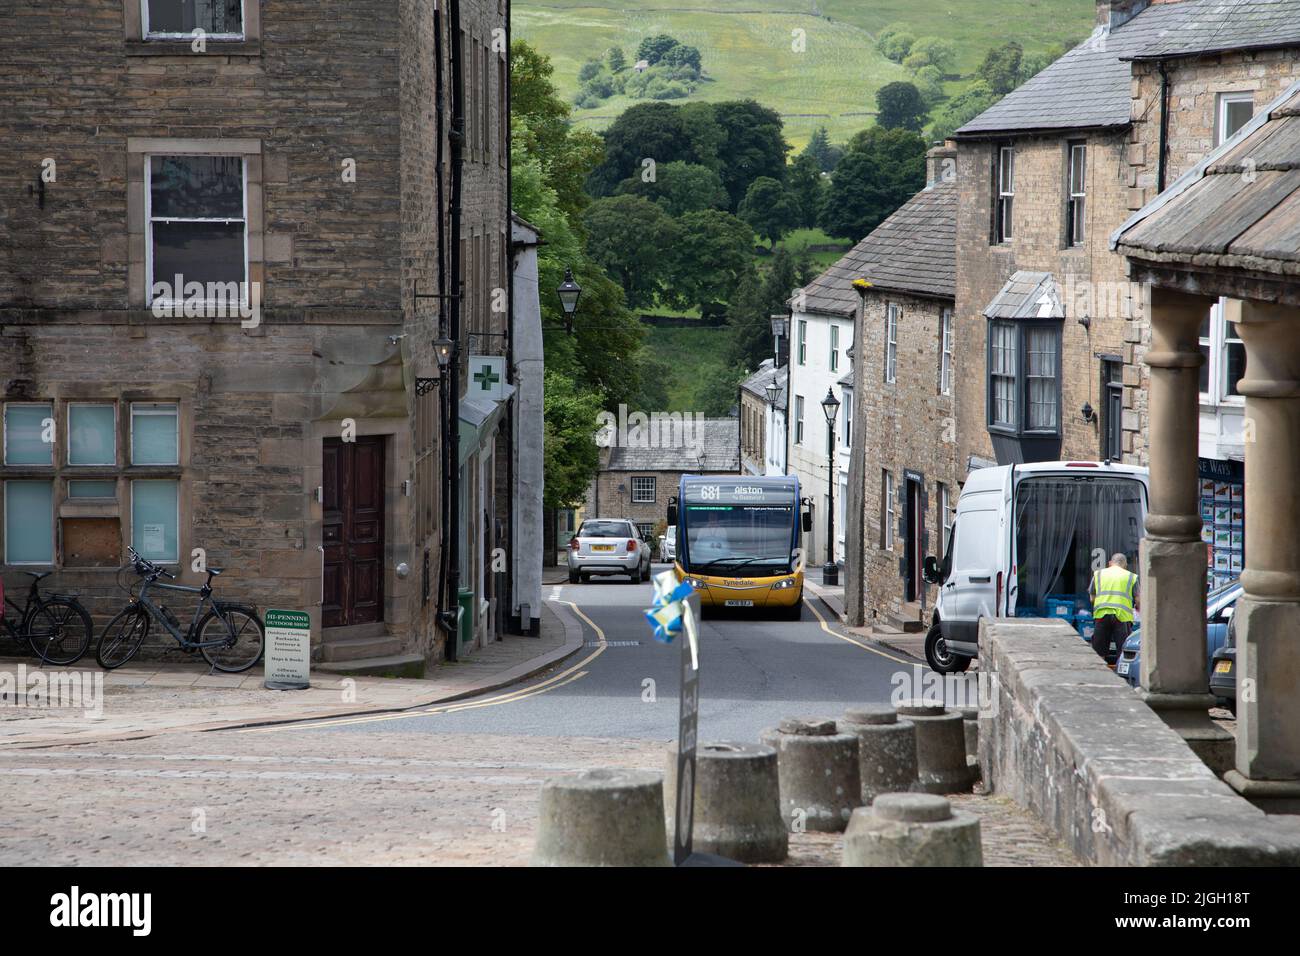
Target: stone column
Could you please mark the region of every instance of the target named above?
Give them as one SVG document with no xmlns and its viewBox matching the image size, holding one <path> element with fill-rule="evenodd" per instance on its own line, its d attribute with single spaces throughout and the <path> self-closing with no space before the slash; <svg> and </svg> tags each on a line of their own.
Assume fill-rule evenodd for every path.
<svg viewBox="0 0 1300 956">
<path fill-rule="evenodd" d="M 1149 395 L 1150 443 L 1150 504 L 1140 562 L 1141 614 L 1142 619 L 1141 682 L 1143 698 L 1171 727 L 1179 731 L 1196 753 L 1219 774 L 1231 767 L 1232 737 L 1209 720 L 1208 709 L 1212 704 L 1206 669 L 1206 597 L 1207 549 L 1201 538 L 1198 467 L 1199 409 L 1199 370 L 1204 360 L 1199 349 L 1199 331 L 1215 300 L 1153 287 L 1151 294 L 1152 347 L 1144 359 L 1151 369 Z"/>
<path fill-rule="evenodd" d="M 1246 376 L 1237 387 L 1246 398 L 1244 437 L 1246 464 L 1246 555 L 1242 581 L 1245 593 L 1235 612 L 1238 719 L 1236 769 L 1226 776 L 1229 783 L 1267 812 L 1300 813 L 1300 700 L 1295 693 L 1300 684 L 1300 504 L 1297 500 L 1297 473 L 1300 469 L 1300 308 L 1244 301 L 1238 329 L 1247 351 Z"/>
</svg>

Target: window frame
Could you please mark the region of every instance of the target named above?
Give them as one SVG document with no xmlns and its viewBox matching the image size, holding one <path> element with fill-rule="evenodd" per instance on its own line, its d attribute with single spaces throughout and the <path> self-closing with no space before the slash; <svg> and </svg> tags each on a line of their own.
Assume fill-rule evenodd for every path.
<svg viewBox="0 0 1300 956">
<path fill-rule="evenodd" d="M 800 319 L 798 323 L 798 364 L 802 366 L 806 365 L 807 353 L 807 331 L 808 323 L 807 319 Z"/>
<path fill-rule="evenodd" d="M 832 372 L 838 371 L 839 365 L 839 326 L 832 322 L 829 326 L 829 367 Z"/>
<path fill-rule="evenodd" d="M 180 467 L 181 449 L 180 435 L 181 427 L 180 418 L 181 414 L 179 402 L 131 401 L 128 413 L 128 463 L 129 467 L 157 468 Z M 142 406 L 156 408 L 170 408 L 174 410 L 176 445 L 176 462 L 152 462 L 144 463 L 135 461 L 136 454 L 134 424 L 137 408 Z M 148 416 L 160 416 L 166 413 L 145 411 L 140 414 Z"/>
<path fill-rule="evenodd" d="M 948 484 L 944 482 L 937 482 L 937 500 L 939 523 L 941 530 L 941 534 L 937 552 L 941 565 L 947 558 L 952 528 L 955 524 L 956 506 Z"/>
<path fill-rule="evenodd" d="M 885 312 L 884 359 L 884 366 L 883 371 L 885 384 L 897 384 L 898 327 L 902 314 L 901 306 L 894 302 L 887 302 Z"/>
<path fill-rule="evenodd" d="M 58 461 L 57 450 L 57 409 L 54 400 L 38 401 L 4 401 L 0 410 L 0 462 L 7 468 L 30 469 L 55 469 Z M 50 443 L 50 463 L 21 463 L 9 461 L 8 435 L 8 408 L 17 406 L 48 408 L 51 412 L 45 417 L 56 422 L 55 442 Z"/>
<path fill-rule="evenodd" d="M 843 443 L 842 450 L 850 450 L 851 446 L 854 402 L 852 389 L 846 386 L 841 388 L 841 397 L 843 401 L 843 413 L 841 434 Z"/>
<path fill-rule="evenodd" d="M 949 397 L 952 393 L 954 362 L 954 310 L 950 307 L 943 307 L 940 313 L 939 347 L 940 355 L 939 380 L 939 395 Z"/>
<path fill-rule="evenodd" d="M 889 469 L 882 469 L 881 533 L 880 544 L 881 550 L 893 552 L 894 548 L 894 527 L 896 520 L 896 515 L 894 498 L 895 492 L 894 478 Z"/>
<path fill-rule="evenodd" d="M 174 295 L 179 291 L 183 300 L 162 298 L 155 300 L 153 296 L 155 277 L 154 222 L 177 223 L 192 223 L 196 222 L 229 224 L 242 222 L 242 242 L 243 278 L 239 290 L 239 307 L 248 309 L 252 282 L 253 264 L 250 254 L 249 158 L 247 153 L 238 150 L 203 152 L 169 152 L 165 148 L 143 152 L 144 251 L 145 279 L 145 307 L 152 309 L 156 301 L 161 309 L 171 309 L 184 305 L 184 290 L 172 290 Z M 238 158 L 241 166 L 241 195 L 243 215 L 241 219 L 210 217 L 194 218 L 154 217 L 152 205 L 152 160 L 156 157 Z M 217 303 L 204 297 L 204 309 L 212 309 Z M 238 318 L 225 316 L 221 318 Z"/>
<path fill-rule="evenodd" d="M 1080 248 L 1086 243 L 1086 207 L 1088 166 L 1087 153 L 1087 142 L 1083 140 L 1071 140 L 1067 142 L 1066 185 L 1066 248 Z"/>
<path fill-rule="evenodd" d="M 128 501 L 128 511 L 129 519 L 126 536 L 132 547 L 143 557 L 158 564 L 171 565 L 178 565 L 183 548 L 183 539 L 181 522 L 182 500 L 182 483 L 179 477 L 157 477 L 129 476 Z M 175 486 L 176 492 L 175 522 L 176 536 L 176 551 L 174 556 L 163 557 L 147 555 L 142 544 L 135 541 L 136 507 L 136 485 L 142 482 L 148 482 L 156 484 L 169 484 Z"/>
<path fill-rule="evenodd" d="M 635 504 L 654 504 L 657 500 L 657 476 L 631 476 L 631 502 Z M 646 481 L 649 483 L 649 497 L 644 497 L 644 491 L 638 491 L 638 484 L 641 483 L 640 487 L 644 490 Z"/>
<path fill-rule="evenodd" d="M 66 445 L 65 464 L 70 468 L 116 468 L 118 464 L 118 448 L 119 426 L 118 403 L 101 401 L 68 401 L 66 407 Z M 76 463 L 72 461 L 73 430 L 71 418 L 74 408 L 83 408 L 86 407 L 107 407 L 113 411 L 113 419 L 111 435 L 113 444 L 111 461 L 87 463 L 86 462 Z"/>
<path fill-rule="evenodd" d="M 804 445 L 805 429 L 805 404 L 804 397 L 796 394 L 795 399 L 795 444 Z"/>
<path fill-rule="evenodd" d="M 1015 158 L 1015 144 L 1002 143 L 995 146 L 994 179 L 994 219 L 993 240 L 994 244 L 1004 244 L 1014 239 Z"/>
<path fill-rule="evenodd" d="M 48 476 L 8 477 L 0 484 L 0 517 L 4 526 L 4 540 L 2 558 L 5 565 L 13 567 L 46 567 L 57 568 L 59 556 L 57 525 L 57 512 L 55 492 L 55 475 Z M 50 553 L 51 557 L 49 561 L 14 561 L 10 556 L 11 537 L 9 533 L 8 510 L 9 487 L 16 482 L 35 483 L 49 485 L 51 505 L 49 517 L 50 527 Z"/>
<path fill-rule="evenodd" d="M 1256 113 L 1255 102 L 1255 91 L 1251 90 L 1237 91 L 1221 91 L 1216 94 L 1216 105 L 1214 134 L 1215 144 L 1215 149 L 1236 133 L 1225 133 L 1230 105 L 1249 102 L 1251 106 L 1251 116 L 1241 126 L 1248 124 Z"/>
<path fill-rule="evenodd" d="M 193 32 L 154 32 L 150 30 L 149 20 L 151 0 L 137 0 L 139 6 L 141 39 L 148 41 L 190 41 L 195 38 Z M 237 33 L 211 33 L 204 31 L 203 38 L 207 40 L 226 41 L 244 41 L 250 38 L 249 31 L 249 0 L 240 0 L 240 13 L 241 31 Z M 260 0 L 254 0 L 255 7 Z"/>
<path fill-rule="evenodd" d="M 1228 378 L 1229 346 L 1236 345 L 1244 349 L 1244 344 L 1239 335 L 1232 337 L 1228 335 L 1228 325 L 1233 324 L 1227 317 L 1228 298 L 1222 296 L 1211 308 L 1209 319 L 1209 336 L 1198 336 L 1198 342 L 1206 357 L 1207 381 L 1208 391 L 1199 391 L 1199 400 L 1202 405 L 1241 408 L 1245 405 L 1245 396 L 1240 394 L 1230 394 L 1229 390 L 1232 386 Z"/>
<path fill-rule="evenodd" d="M 1020 436 L 1061 437 L 1063 428 L 1063 321 L 1059 319 L 1032 320 L 1016 319 L 990 319 L 986 336 L 986 427 L 989 432 L 1015 437 Z M 1055 428 L 1031 427 L 1028 423 L 1030 386 L 1027 330 L 1042 330 L 1051 334 L 1054 346 L 1054 373 L 1051 377 L 1055 384 L 1053 391 L 1055 414 Z M 995 328 L 1007 328 L 1013 336 L 1010 352 L 1015 364 L 1011 374 L 994 372 L 994 332 Z M 995 419 L 995 379 L 1009 379 L 1012 383 L 1011 393 L 1013 404 L 1010 423 Z M 1047 376 L 1034 376 L 1039 380 Z"/>
</svg>

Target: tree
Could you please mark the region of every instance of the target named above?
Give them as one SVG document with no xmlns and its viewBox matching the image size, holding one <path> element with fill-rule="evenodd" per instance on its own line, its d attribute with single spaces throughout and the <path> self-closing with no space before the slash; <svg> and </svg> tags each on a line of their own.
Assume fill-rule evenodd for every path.
<svg viewBox="0 0 1300 956">
<path fill-rule="evenodd" d="M 677 243 L 678 231 L 676 224 L 658 205 L 638 196 L 623 195 L 597 200 L 590 205 L 583 215 L 583 224 L 587 232 L 587 254 L 622 285 L 628 306 L 635 309 L 652 305 L 664 289 L 669 278 L 668 264 L 670 252 Z"/>
<path fill-rule="evenodd" d="M 960 94 L 954 97 L 945 104 L 936 117 L 931 132 L 931 138 L 935 140 L 943 140 L 949 137 L 958 129 L 985 111 L 1001 98 L 982 81 L 976 81 Z"/>
<path fill-rule="evenodd" d="M 647 182 L 643 176 L 635 176 L 625 180 L 618 187 L 617 194 L 640 196 L 660 205 L 667 214 L 674 217 L 709 208 L 726 209 L 730 199 L 717 172 L 700 165 L 676 161 L 659 167 L 653 180 Z"/>
<path fill-rule="evenodd" d="M 592 173 L 586 185 L 594 196 L 611 196 L 624 179 L 642 173 L 644 160 L 651 159 L 659 166 L 674 161 L 696 162 L 697 158 L 692 141 L 684 126 L 682 112 L 667 102 L 637 103 L 623 112 L 604 133 L 605 159 Z"/>
<path fill-rule="evenodd" d="M 599 453 L 595 440 L 602 403 L 598 392 L 579 388 L 571 379 L 548 368 L 544 376 L 544 446 L 545 480 L 543 502 L 546 508 L 563 508 L 574 507 L 582 503 L 588 486 L 598 469 Z"/>
<path fill-rule="evenodd" d="M 898 129 L 890 130 L 873 127 L 856 134 L 835 172 L 823 207 L 822 228 L 831 235 L 857 242 L 865 237 L 889 215 L 925 185 L 925 141 L 916 133 Z"/>
<path fill-rule="evenodd" d="M 1023 48 L 1017 41 L 1009 41 L 988 51 L 983 62 L 977 71 L 978 75 L 995 94 L 1005 95 L 1019 84 Z"/>
<path fill-rule="evenodd" d="M 943 73 L 949 72 L 956 57 L 956 49 L 952 41 L 932 36 L 926 36 L 917 39 L 912 45 L 905 64 L 916 61 L 915 69 L 928 65 L 933 65 Z"/>
<path fill-rule="evenodd" d="M 745 271 L 752 268 L 754 236 L 751 228 L 733 215 L 719 210 L 705 210 L 682 216 L 678 221 L 680 233 L 672 250 L 672 285 L 669 297 L 673 303 L 682 307 L 698 306 L 703 309 L 716 303 L 725 303 L 733 293 Z"/>
<path fill-rule="evenodd" d="M 719 171 L 731 201 L 730 209 L 738 209 L 752 181 L 763 176 L 783 181 L 789 147 L 783 137 L 783 126 L 779 113 L 752 100 L 714 103 L 714 115 L 724 137 L 718 153 L 723 166 Z"/>
<path fill-rule="evenodd" d="M 920 93 L 916 86 L 908 82 L 899 81 L 888 84 L 877 91 L 876 100 L 878 108 L 877 125 L 887 129 L 899 128 L 916 131 L 920 131 L 925 113 L 925 106 Z"/>
<path fill-rule="evenodd" d="M 915 81 L 927 109 L 933 108 L 942 98 L 944 94 L 943 75 L 938 67 L 931 65 L 927 65 L 918 70 L 915 77 Z"/>
<path fill-rule="evenodd" d="M 909 54 L 915 39 L 911 33 L 899 32 L 890 35 L 879 44 L 880 51 L 886 58 L 901 64 Z"/>
<path fill-rule="evenodd" d="M 819 219 L 826 183 L 815 157 L 806 151 L 796 158 L 787 172 L 787 179 L 789 195 L 797 206 L 799 215 L 798 225 L 802 227 L 814 227 Z"/>
<path fill-rule="evenodd" d="M 738 217 L 749 225 L 760 236 L 769 239 L 774 250 L 778 241 L 799 224 L 801 210 L 788 194 L 784 185 L 776 180 L 766 176 L 753 180 L 738 210 Z"/>
<path fill-rule="evenodd" d="M 598 59 L 592 59 L 585 62 L 580 69 L 578 77 L 580 83 L 586 83 L 601 73 L 603 66 L 602 61 Z"/>
<path fill-rule="evenodd" d="M 778 249 L 772 259 L 771 267 L 766 276 L 761 278 L 753 270 L 741 278 L 727 311 L 727 325 L 729 336 L 727 356 L 728 364 L 753 372 L 763 360 L 773 357 L 774 347 L 769 317 L 786 312 L 786 303 L 798 290 L 813 278 L 813 269 L 810 261 L 805 258 L 797 260 L 785 249 Z"/>
<path fill-rule="evenodd" d="M 834 148 L 830 145 L 828 130 L 823 126 L 815 130 L 804 151 L 804 155 L 811 155 L 821 172 L 830 172 L 838 158 L 834 153 Z"/>
<path fill-rule="evenodd" d="M 647 61 L 651 67 L 659 63 L 671 49 L 679 45 L 679 41 L 669 35 L 662 34 L 644 38 L 637 49 L 637 59 Z"/>
<path fill-rule="evenodd" d="M 611 73 L 617 74 L 625 69 L 627 65 L 625 55 L 621 47 L 612 47 L 607 51 L 606 58 L 606 63 Z"/>
<path fill-rule="evenodd" d="M 698 48 L 680 43 L 666 51 L 661 61 L 673 67 L 684 68 L 688 69 L 693 75 L 698 77 L 702 69 L 702 57 Z"/>
</svg>

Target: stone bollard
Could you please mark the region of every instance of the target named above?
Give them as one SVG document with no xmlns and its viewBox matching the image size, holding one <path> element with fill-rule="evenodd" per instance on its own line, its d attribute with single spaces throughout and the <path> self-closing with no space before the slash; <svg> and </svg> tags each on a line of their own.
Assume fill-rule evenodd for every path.
<svg viewBox="0 0 1300 956">
<path fill-rule="evenodd" d="M 837 733 L 834 720 L 818 718 L 806 719 L 788 718 L 782 720 L 777 728 L 764 730 L 760 736 L 762 743 L 777 750 L 781 816 L 790 831 L 843 832 L 854 808 L 861 805 L 861 789 L 858 754 L 858 739 L 855 735 Z"/>
<path fill-rule="evenodd" d="M 845 836 L 842 865 L 848 867 L 970 867 L 983 865 L 979 819 L 971 814 L 952 810 L 949 801 L 941 796 L 919 793 L 891 793 L 878 796 L 872 805 L 855 810 Z"/>
<path fill-rule="evenodd" d="M 907 720 L 899 720 L 896 711 L 887 704 L 863 706 L 849 709 L 837 723 L 837 730 L 842 733 L 851 733 L 858 737 L 862 804 L 869 805 L 879 793 L 904 792 L 913 789 L 917 781 L 917 750 L 915 725 Z"/>
<path fill-rule="evenodd" d="M 907 701 L 896 706 L 897 713 L 915 723 L 918 766 L 917 790 L 924 793 L 939 794 L 969 792 L 974 786 L 976 772 L 967 761 L 965 733 L 961 713 L 947 711 L 943 705 L 928 704 L 921 701 Z"/>
<path fill-rule="evenodd" d="M 759 744 L 721 742 L 700 744 L 697 748 L 693 829 L 693 850 L 745 863 L 770 863 L 785 860 L 788 850 L 788 835 L 781 815 L 777 754 L 774 748 Z M 668 834 L 674 833 L 677 757 L 677 747 L 674 742 L 669 748 L 663 799 L 668 810 Z"/>
<path fill-rule="evenodd" d="M 613 769 L 594 769 L 547 780 L 542 784 L 537 838 L 530 866 L 671 866 L 664 820 L 662 775 L 654 772 Z"/>
<path fill-rule="evenodd" d="M 962 706 L 954 709 L 962 715 L 965 738 L 965 747 L 968 758 L 978 759 L 978 723 L 979 707 Z"/>
</svg>

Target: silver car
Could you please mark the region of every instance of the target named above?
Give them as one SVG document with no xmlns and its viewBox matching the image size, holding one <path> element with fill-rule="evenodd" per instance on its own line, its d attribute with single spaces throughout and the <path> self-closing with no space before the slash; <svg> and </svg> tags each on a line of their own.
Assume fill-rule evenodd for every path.
<svg viewBox="0 0 1300 956">
<path fill-rule="evenodd" d="M 661 538 L 661 556 L 662 560 L 670 562 L 675 561 L 676 530 L 676 526 L 671 525 L 666 528 L 666 532 Z"/>
<path fill-rule="evenodd" d="M 636 583 L 648 581 L 651 573 L 651 547 L 642 538 L 635 524 L 626 519 L 586 519 L 570 541 L 567 556 L 569 583 L 577 583 L 594 575 L 627 575 Z"/>
</svg>

